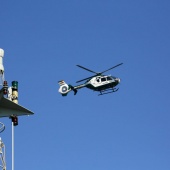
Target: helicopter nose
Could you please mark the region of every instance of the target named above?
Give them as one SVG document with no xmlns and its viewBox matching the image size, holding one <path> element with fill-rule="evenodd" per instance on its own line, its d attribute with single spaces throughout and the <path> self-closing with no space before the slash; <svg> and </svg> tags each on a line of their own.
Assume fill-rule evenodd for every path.
<svg viewBox="0 0 170 170">
<path fill-rule="evenodd" d="M 119 84 L 121 80 L 119 79 L 121 78 L 116 78 L 116 79 Z"/>
</svg>

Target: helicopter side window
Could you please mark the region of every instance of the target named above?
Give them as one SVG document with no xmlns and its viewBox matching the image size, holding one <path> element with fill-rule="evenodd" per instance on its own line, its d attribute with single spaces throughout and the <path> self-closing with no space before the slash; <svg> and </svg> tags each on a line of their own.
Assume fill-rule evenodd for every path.
<svg viewBox="0 0 170 170">
<path fill-rule="evenodd" d="M 99 82 L 100 82 L 100 78 L 96 78 L 96 81 Z"/>
<path fill-rule="evenodd" d="M 106 78 L 101 78 L 102 83 L 103 82 L 106 81 Z"/>
</svg>

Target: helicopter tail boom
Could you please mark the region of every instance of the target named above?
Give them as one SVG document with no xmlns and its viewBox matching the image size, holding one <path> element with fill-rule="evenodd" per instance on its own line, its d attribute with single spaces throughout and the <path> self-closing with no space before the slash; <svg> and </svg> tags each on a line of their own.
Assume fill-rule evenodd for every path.
<svg viewBox="0 0 170 170">
<path fill-rule="evenodd" d="M 75 96 L 77 93 L 77 89 L 79 89 L 87 86 L 85 85 L 87 84 L 82 84 L 77 86 L 73 86 L 69 84 L 68 86 L 67 82 L 66 84 L 64 80 L 62 80 L 57 83 L 60 85 L 59 90 L 58 90 L 61 95 L 63 96 L 67 96 L 67 94 L 71 91 L 75 92 L 74 93 Z"/>
</svg>

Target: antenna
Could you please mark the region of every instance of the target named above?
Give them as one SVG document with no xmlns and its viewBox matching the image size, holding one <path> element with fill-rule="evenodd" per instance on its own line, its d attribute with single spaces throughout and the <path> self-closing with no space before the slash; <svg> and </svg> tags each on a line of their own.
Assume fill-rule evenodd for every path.
<svg viewBox="0 0 170 170">
<path fill-rule="evenodd" d="M 4 85 L 3 84 L 5 78 L 4 77 L 4 71 L 3 60 L 4 54 L 4 50 L 0 48 L 0 85 Z"/>
</svg>

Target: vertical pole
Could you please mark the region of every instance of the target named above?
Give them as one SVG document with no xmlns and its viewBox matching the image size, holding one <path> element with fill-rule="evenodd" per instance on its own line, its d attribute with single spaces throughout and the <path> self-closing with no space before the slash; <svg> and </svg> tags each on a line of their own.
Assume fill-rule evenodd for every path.
<svg viewBox="0 0 170 170">
<path fill-rule="evenodd" d="M 12 120 L 12 170 L 14 170 L 14 122 Z"/>
</svg>

